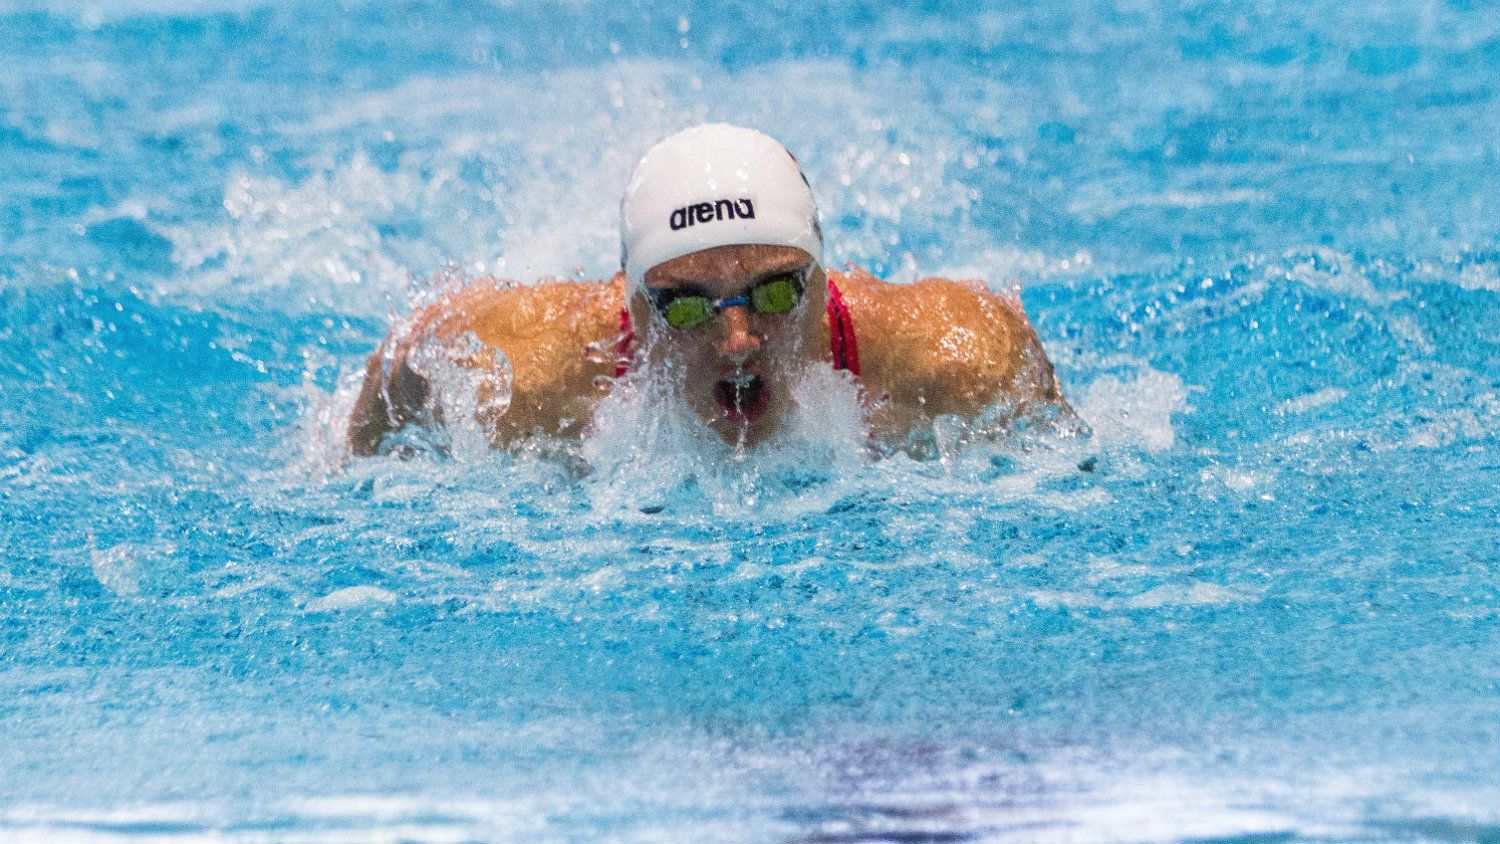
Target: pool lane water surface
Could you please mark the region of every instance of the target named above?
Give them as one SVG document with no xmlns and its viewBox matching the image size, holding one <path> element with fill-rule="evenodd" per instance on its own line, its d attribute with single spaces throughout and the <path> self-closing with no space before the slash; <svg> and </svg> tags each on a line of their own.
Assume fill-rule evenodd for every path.
<svg viewBox="0 0 1500 844">
<path fill-rule="evenodd" d="M 147 0 L 111 4 L 0 3 L 0 838 L 27 840 L 1022 841 L 1500 841 L 1500 181 L 1499 13 L 1485 2 L 1161 4 L 702 6 L 663 11 L 632 4 L 235 4 Z M 638 407 L 620 407 L 583 446 L 488 453 L 460 423 L 414 459 L 349 459 L 338 431 L 365 357 L 399 317 L 446 285 L 486 275 L 603 277 L 615 267 L 617 194 L 638 154 L 666 132 L 710 118 L 762 127 L 796 151 L 820 200 L 830 263 L 856 262 L 896 281 L 937 273 L 1022 285 L 1022 299 L 1092 437 L 1027 434 L 966 446 L 950 425 L 932 435 L 933 459 L 866 459 L 838 387 L 807 389 L 806 424 L 778 447 L 735 462 L 667 429 L 642 434 Z"/>
</svg>

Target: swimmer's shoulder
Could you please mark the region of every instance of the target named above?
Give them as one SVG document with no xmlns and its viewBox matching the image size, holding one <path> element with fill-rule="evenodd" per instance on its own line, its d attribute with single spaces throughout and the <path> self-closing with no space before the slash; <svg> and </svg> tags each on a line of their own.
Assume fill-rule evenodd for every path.
<svg viewBox="0 0 1500 844">
<path fill-rule="evenodd" d="M 857 267 L 838 274 L 829 273 L 848 307 L 859 346 L 859 362 L 864 383 L 900 402 L 917 403 L 928 411 L 974 414 L 1007 394 L 1028 397 L 1040 390 L 1052 394 L 1053 372 L 1016 296 L 999 294 L 979 280 L 928 278 L 909 283 L 884 282 Z M 1028 372 L 1039 363 L 1047 371 L 1032 378 Z"/>
<path fill-rule="evenodd" d="M 1030 332 L 1018 303 L 995 293 L 980 281 L 928 277 L 909 284 L 886 282 L 855 266 L 847 271 L 830 274 L 849 308 L 859 346 L 862 365 L 873 377 L 887 373 L 908 379 L 919 372 L 934 378 L 968 377 L 992 380 L 1013 375 L 1017 357 Z"/>
<path fill-rule="evenodd" d="M 607 281 L 548 280 L 526 285 L 492 279 L 480 279 L 417 311 L 408 321 L 397 327 L 368 361 L 365 380 L 351 414 L 349 438 L 354 454 L 376 454 L 386 433 L 424 417 L 430 399 L 428 383 L 411 363 L 412 355 L 427 344 L 448 344 L 468 333 L 504 355 L 511 389 L 510 409 L 495 427 L 494 438 L 497 445 L 537 430 L 566 433 L 588 414 L 599 395 L 594 385 L 598 376 L 614 373 L 613 357 L 597 350 L 620 335 L 624 285 L 622 275 Z M 493 355 L 479 354 L 454 360 L 461 365 L 487 371 L 495 365 Z"/>
<path fill-rule="evenodd" d="M 545 280 L 527 286 L 484 279 L 438 304 L 434 313 L 420 316 L 434 321 L 428 335 L 444 341 L 468 331 L 485 345 L 503 352 L 511 373 L 513 394 L 512 417 L 535 416 L 544 429 L 552 430 L 551 418 L 580 417 L 575 402 L 597 400 L 596 378 L 614 374 L 615 358 L 611 350 L 622 332 L 621 311 L 624 301 L 623 275 L 607 281 Z"/>
<path fill-rule="evenodd" d="M 623 275 L 605 281 L 593 280 L 545 279 L 530 285 L 490 278 L 480 279 L 419 311 L 412 319 L 407 336 L 431 335 L 443 340 L 470 331 L 487 344 L 514 353 L 537 342 L 576 339 L 586 344 L 618 331 L 624 296 Z"/>
<path fill-rule="evenodd" d="M 852 308 L 858 307 L 874 320 L 898 319 L 905 322 L 914 321 L 902 314 L 912 307 L 951 312 L 999 307 L 1009 311 L 1019 311 L 1019 299 L 995 293 L 981 280 L 926 277 L 910 283 L 895 283 L 882 280 L 860 267 L 852 266 L 845 270 L 829 270 L 828 274 Z"/>
</svg>

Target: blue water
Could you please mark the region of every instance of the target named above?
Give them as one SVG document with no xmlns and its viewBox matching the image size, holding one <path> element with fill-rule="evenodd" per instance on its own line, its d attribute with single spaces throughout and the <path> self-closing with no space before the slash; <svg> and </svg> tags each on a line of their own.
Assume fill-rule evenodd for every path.
<svg viewBox="0 0 1500 844">
<path fill-rule="evenodd" d="M 1500 10 L 1485 2 L 1159 4 L 1079 1 L 1012 5 L 718 4 L 671 9 L 614 3 L 0 2 L 0 837 L 55 839 L 681 841 L 1500 841 L 1500 320 Z M 855 261 L 897 281 L 937 272 L 1013 282 L 1094 437 L 1078 442 L 1028 434 L 965 447 L 948 427 L 933 436 L 933 459 L 867 461 L 837 423 L 743 464 L 632 450 L 622 421 L 579 449 L 539 442 L 515 454 L 489 454 L 457 423 L 444 448 L 410 459 L 348 459 L 338 432 L 364 359 L 394 321 L 444 285 L 487 274 L 604 276 L 614 268 L 617 195 L 633 160 L 660 135 L 705 118 L 766 128 L 799 154 L 823 207 L 831 262 Z"/>
</svg>

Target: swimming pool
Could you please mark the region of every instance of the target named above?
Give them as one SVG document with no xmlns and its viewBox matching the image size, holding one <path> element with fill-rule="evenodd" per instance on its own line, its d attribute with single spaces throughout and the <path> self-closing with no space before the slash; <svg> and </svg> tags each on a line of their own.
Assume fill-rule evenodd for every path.
<svg viewBox="0 0 1500 844">
<path fill-rule="evenodd" d="M 717 4 L 662 12 L 634 4 L 0 2 L 0 314 L 0 836 L 51 839 L 810 841 L 1493 841 L 1500 837 L 1500 442 L 1499 13 L 1485 2 L 1005 5 Z M 863 460 L 835 405 L 822 432 L 745 462 L 705 462 L 689 451 L 636 449 L 624 418 L 576 454 L 488 454 L 458 425 L 444 455 L 347 461 L 336 429 L 357 369 L 393 320 L 451 277 L 607 274 L 616 262 L 615 203 L 634 157 L 665 132 L 707 118 L 768 129 L 798 154 L 819 197 L 832 262 L 856 261 L 895 280 L 942 273 L 1023 283 L 1023 300 L 1093 438 L 1026 436 L 964 448 L 939 431 L 932 460 Z"/>
</svg>

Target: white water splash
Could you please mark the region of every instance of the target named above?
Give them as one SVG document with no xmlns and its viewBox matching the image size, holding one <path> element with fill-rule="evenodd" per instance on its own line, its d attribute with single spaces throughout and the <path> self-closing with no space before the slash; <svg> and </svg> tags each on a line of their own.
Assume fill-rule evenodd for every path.
<svg viewBox="0 0 1500 844">
<path fill-rule="evenodd" d="M 1301 414 L 1319 408 L 1338 403 L 1348 396 L 1348 392 L 1344 389 L 1333 387 L 1327 387 L 1286 400 L 1277 406 L 1277 413 L 1282 415 L 1291 414 Z"/>
<path fill-rule="evenodd" d="M 828 266 L 852 260 L 876 264 L 897 279 L 941 272 L 1002 276 L 1070 274 L 1091 261 L 1086 253 L 1054 258 L 1003 244 L 964 218 L 977 196 L 963 176 L 978 166 L 996 166 L 995 154 L 954 134 L 951 120 L 901 73 L 820 61 L 778 61 L 734 74 L 665 61 L 618 61 L 602 67 L 576 68 L 501 79 L 480 72 L 410 80 L 392 88 L 332 98 L 293 131 L 306 137 L 309 176 L 286 177 L 268 166 L 235 172 L 224 187 L 224 218 L 157 226 L 172 243 L 181 278 L 164 282 L 190 296 L 230 301 L 246 298 L 289 312 L 332 312 L 364 316 L 403 312 L 432 286 L 428 280 L 450 263 L 467 277 L 494 276 L 526 282 L 549 276 L 605 278 L 618 266 L 618 196 L 635 161 L 653 142 L 679 128 L 705 120 L 729 120 L 767 130 L 798 154 L 824 212 Z M 372 133 L 376 126 L 399 152 L 377 163 L 364 148 L 347 149 L 348 138 Z M 905 241 L 927 241 L 940 230 L 938 241 L 912 253 Z"/>
<path fill-rule="evenodd" d="M 1114 375 L 1102 375 L 1083 388 L 1077 403 L 1077 411 L 1093 428 L 1096 441 L 1107 446 L 1136 446 L 1151 452 L 1159 452 L 1170 448 L 1176 443 L 1172 417 L 1187 410 L 1187 390 L 1179 375 L 1142 367 L 1135 375 L 1123 379 Z"/>
<path fill-rule="evenodd" d="M 1402 291 L 1383 293 L 1376 289 L 1369 276 L 1359 269 L 1359 262 L 1351 255 L 1325 247 L 1314 247 L 1300 250 L 1289 250 L 1282 255 L 1284 262 L 1267 266 L 1267 280 L 1273 283 L 1280 281 L 1294 281 L 1310 288 L 1357 299 L 1371 306 L 1381 306 L 1407 298 L 1408 294 Z"/>
<path fill-rule="evenodd" d="M 307 612 L 325 612 L 349 609 L 362 606 L 377 606 L 393 604 L 397 599 L 396 594 L 378 587 L 362 585 L 342 588 L 310 602 L 306 606 Z"/>
<path fill-rule="evenodd" d="M 137 548 L 130 544 L 120 544 L 104 549 L 90 549 L 89 555 L 92 570 L 97 581 L 116 596 L 123 597 L 139 594 L 142 572 Z"/>
<path fill-rule="evenodd" d="M 636 372 L 621 380 L 599 406 L 580 452 L 593 470 L 589 490 L 598 510 L 655 508 L 685 489 L 702 496 L 717 509 L 737 510 L 756 505 L 760 497 L 791 478 L 837 477 L 865 460 L 865 431 L 857 384 L 846 374 L 820 364 L 791 371 L 792 408 L 784 425 L 772 439 L 749 450 L 729 444 L 702 422 L 682 399 L 681 373 L 672 366 Z"/>
</svg>

